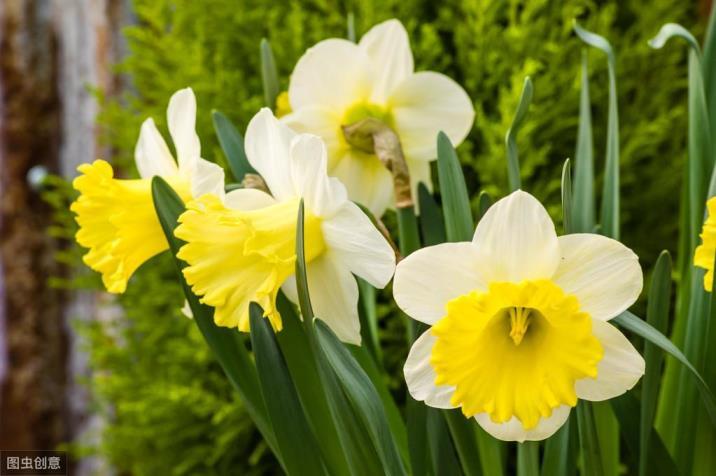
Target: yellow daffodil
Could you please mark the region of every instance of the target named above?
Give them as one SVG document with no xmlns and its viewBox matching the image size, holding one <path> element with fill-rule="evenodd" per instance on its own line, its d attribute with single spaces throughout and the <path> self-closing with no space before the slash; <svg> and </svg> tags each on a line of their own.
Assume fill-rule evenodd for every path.
<svg viewBox="0 0 716 476">
<path fill-rule="evenodd" d="M 362 37 L 358 44 L 342 39 L 329 39 L 320 42 L 308 50 L 298 62 L 291 76 L 288 91 L 289 105 L 281 108 L 292 111 L 281 119 L 296 131 L 317 134 L 323 138 L 328 148 L 329 173 L 337 177 L 345 184 L 351 199 L 368 207 L 376 216 L 380 216 L 393 200 L 393 188 L 391 176 L 375 155 L 367 153 L 348 144 L 341 129 L 368 117 L 378 119 L 394 130 L 400 139 L 414 187 L 421 181 L 430 186 L 430 161 L 436 159 L 436 135 L 443 130 L 455 145 L 463 141 L 473 124 L 474 110 L 471 101 L 463 89 L 451 79 L 441 74 L 428 71 L 414 72 L 413 58 L 406 30 L 399 21 L 393 19 L 375 26 Z"/>
<path fill-rule="evenodd" d="M 416 339 L 403 369 L 410 393 L 416 399 L 436 408 L 460 408 L 466 417 L 473 417 L 489 433 L 502 440 L 539 440 L 549 437 L 564 423 L 578 399 L 601 401 L 620 395 L 635 385 L 644 372 L 644 360 L 621 332 L 607 321 L 634 304 L 642 288 L 642 273 L 636 254 L 614 239 L 592 234 L 574 234 L 557 237 L 552 221 L 540 203 L 530 195 L 519 190 L 492 206 L 478 225 L 472 242 L 448 243 L 419 250 L 398 264 L 394 281 L 394 294 L 397 304 L 410 316 L 433 327 Z"/>
<path fill-rule="evenodd" d="M 278 121 L 268 109 L 263 109 L 251 120 L 246 133 L 246 153 L 250 163 L 264 179 L 271 195 L 256 189 L 240 189 L 228 193 L 224 199 L 208 194 L 189 204 L 175 232 L 177 237 L 187 242 L 177 255 L 190 265 L 184 269 L 184 276 L 202 302 L 215 308 L 214 320 L 219 325 L 249 331 L 248 307 L 251 301 L 259 303 L 275 329 L 280 331 L 282 323 L 274 302 L 281 287 L 290 299 L 297 301 L 295 275 L 295 241 L 299 199 L 304 198 L 304 230 L 308 285 L 315 314 L 327 323 L 343 342 L 360 344 L 360 327 L 357 308 L 358 290 L 353 274 L 358 275 L 377 287 L 384 287 L 392 276 L 395 265 L 394 250 L 358 206 L 348 200 L 345 188 L 338 180 L 327 176 L 325 146 L 319 137 L 307 134 L 297 134 Z"/>
<path fill-rule="evenodd" d="M 109 292 L 120 293 L 125 291 L 129 278 L 140 265 L 155 255 L 167 249 L 168 245 L 156 215 L 151 194 L 151 177 L 158 176 L 164 177 L 185 201 L 208 192 L 223 194 L 224 174 L 220 167 L 200 158 L 200 143 L 195 131 L 196 101 L 192 90 L 188 88 L 177 92 L 171 97 L 167 112 L 168 125 L 177 153 L 178 165 L 151 117 L 143 122 L 135 151 L 135 162 L 141 179 L 117 179 L 110 164 L 103 160 L 81 165 L 78 169 L 82 174 L 74 180 L 73 185 L 81 194 L 71 206 L 79 226 L 76 239 L 80 245 L 89 249 L 82 259 L 88 266 L 101 274 L 104 285 Z"/>
<path fill-rule="evenodd" d="M 716 197 L 713 197 L 707 201 L 708 216 L 703 226 L 702 232 L 700 235 L 702 242 L 695 250 L 694 265 L 707 270 L 704 278 L 704 287 L 706 291 L 711 292 L 713 286 L 714 268 L 713 270 L 716 251 Z"/>
</svg>

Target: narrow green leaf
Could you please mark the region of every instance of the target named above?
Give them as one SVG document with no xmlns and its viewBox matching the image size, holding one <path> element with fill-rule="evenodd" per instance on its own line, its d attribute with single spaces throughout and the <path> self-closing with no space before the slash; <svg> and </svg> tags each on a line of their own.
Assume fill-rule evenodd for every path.
<svg viewBox="0 0 716 476">
<path fill-rule="evenodd" d="M 619 472 L 620 458 L 620 451 L 619 424 L 614 415 L 610 405 L 606 400 L 601 402 L 591 402 L 601 455 L 602 467 L 604 474 L 608 476 L 618 476 Z"/>
<path fill-rule="evenodd" d="M 355 19 L 354 13 L 352 11 L 347 14 L 347 39 L 352 42 L 356 42 Z"/>
<path fill-rule="evenodd" d="M 438 175 L 445 219 L 446 236 L 448 241 L 467 241 L 471 239 L 474 227 L 467 190 L 462 170 L 455 150 L 446 134 L 440 132 L 437 139 L 438 161 Z"/>
<path fill-rule="evenodd" d="M 441 209 L 423 182 L 418 185 L 418 199 L 420 212 L 420 228 L 425 246 L 432 246 L 446 241 L 445 232 L 444 217 Z"/>
<path fill-rule="evenodd" d="M 453 410 L 443 410 L 443 414 L 447 422 L 465 476 L 479 476 L 483 474 L 479 455 L 475 450 L 477 447 L 476 433 L 472 427 L 473 421 L 465 417 L 458 408 Z"/>
<path fill-rule="evenodd" d="M 602 476 L 604 473 L 598 435 L 593 413 L 592 402 L 584 401 L 579 401 L 576 410 L 577 414 L 579 438 L 583 461 L 583 474 L 586 476 Z"/>
<path fill-rule="evenodd" d="M 481 191 L 478 197 L 478 201 L 479 219 L 481 219 L 493 203 L 492 197 L 485 191 Z"/>
<path fill-rule="evenodd" d="M 696 53 L 701 57 L 701 50 L 697 40 L 689 31 L 679 24 L 672 23 L 668 23 L 663 25 L 657 35 L 648 42 L 650 47 L 656 49 L 662 48 L 671 38 L 678 37 L 683 38 Z"/>
<path fill-rule="evenodd" d="M 569 234 L 572 230 L 572 207 L 573 203 L 572 198 L 572 191 L 571 174 L 570 159 L 566 159 L 563 166 L 561 185 L 562 211 L 563 225 L 564 234 Z"/>
<path fill-rule="evenodd" d="M 278 74 L 273 53 L 269 42 L 266 38 L 262 38 L 260 45 L 261 74 L 263 85 L 264 99 L 265 105 L 273 110 L 276 106 L 276 100 L 280 92 Z"/>
<path fill-rule="evenodd" d="M 400 251 L 403 257 L 405 257 L 420 248 L 420 239 L 417 220 L 414 208 L 412 207 L 397 208 L 396 212 L 398 224 L 398 230 L 399 234 L 398 239 Z"/>
<path fill-rule="evenodd" d="M 242 136 L 234 125 L 224 114 L 216 110 L 212 110 L 212 119 L 214 128 L 223 152 L 227 159 L 228 164 L 236 181 L 241 182 L 247 173 L 257 174 L 257 173 L 249 163 L 244 148 L 244 141 Z"/>
<path fill-rule="evenodd" d="M 368 376 L 330 329 L 319 318 L 315 323 L 319 345 L 342 386 L 346 396 L 372 437 L 374 445 L 380 457 L 385 475 L 403 475 L 407 474 L 394 439 L 387 421 L 387 417 L 379 395 Z"/>
<path fill-rule="evenodd" d="M 661 368 L 663 361 L 663 355 L 653 343 L 646 341 L 644 346 L 645 374 L 642 381 L 640 436 L 639 475 L 646 476 L 649 472 L 649 462 L 652 458 L 649 452 L 661 375 Z M 671 281 L 671 259 L 668 251 L 662 251 L 655 265 L 651 280 L 648 298 L 647 322 L 662 334 L 667 331 L 669 312 Z"/>
<path fill-rule="evenodd" d="M 297 283 L 297 291 L 301 313 L 303 317 L 303 322 L 308 334 L 311 334 L 313 329 L 312 322 L 314 315 L 309 294 L 306 270 L 304 238 L 304 203 L 302 198 L 299 203 L 297 220 L 296 243 L 296 256 L 295 271 Z"/>
<path fill-rule="evenodd" d="M 376 302 L 376 289 L 360 277 L 356 277 L 359 289 L 359 316 L 361 327 L 361 336 L 363 344 L 367 347 L 376 363 L 382 365 L 383 358 L 379 340 L 378 329 L 378 320 Z"/>
<path fill-rule="evenodd" d="M 609 401 L 620 424 L 622 438 L 629 452 L 634 455 L 639 454 L 640 439 L 639 426 L 640 404 L 630 391 Z M 660 476 L 678 476 L 679 472 L 674 461 L 657 431 L 651 427 L 651 435 L 649 439 L 649 449 L 647 453 L 651 456 L 649 462 L 649 475 Z"/>
<path fill-rule="evenodd" d="M 490 435 L 476 423 L 472 423 L 472 426 L 475 431 L 482 470 L 485 475 L 491 475 L 499 476 L 503 474 L 503 464 L 504 454 L 506 449 L 504 443 L 499 441 Z"/>
<path fill-rule="evenodd" d="M 633 314 L 629 311 L 625 311 L 611 321 L 647 340 L 675 358 L 691 373 L 701 395 L 701 399 L 709 414 L 712 424 L 716 425 L 716 399 L 711 390 L 697 370 L 681 351 L 665 336 L 649 324 Z"/>
<path fill-rule="evenodd" d="M 716 137 L 716 8 L 711 8 L 710 14 L 704 47 L 703 68 L 705 89 L 710 126 L 710 137 Z"/>
<path fill-rule="evenodd" d="M 602 51 L 607 55 L 609 80 L 609 100 L 605 168 L 601 210 L 601 234 L 619 240 L 620 231 L 619 174 L 619 133 L 616 76 L 616 64 L 614 51 L 610 43 L 603 37 L 583 29 L 574 20 L 573 27 L 575 32 L 585 43 Z"/>
<path fill-rule="evenodd" d="M 456 451 L 453 445 L 444 415 L 438 409 L 432 408 L 427 408 L 427 432 L 429 443 L 429 454 L 432 464 L 433 474 L 436 476 L 451 476 L 461 474 L 460 464 L 456 456 Z"/>
<path fill-rule="evenodd" d="M 581 85 L 578 134 L 575 156 L 574 194 L 572 214 L 573 227 L 571 232 L 584 233 L 591 233 L 595 226 L 594 168 L 592 131 L 587 54 L 586 49 L 582 55 L 581 78 Z"/>
<path fill-rule="evenodd" d="M 307 422 L 283 355 L 280 350 L 270 323 L 263 316 L 263 310 L 255 303 L 250 304 L 250 333 L 262 394 L 266 403 L 271 424 L 274 430 L 285 471 L 290 475 L 304 475 L 308 476 L 326 474 L 316 440 Z"/>
<path fill-rule="evenodd" d="M 507 161 L 508 179 L 510 191 L 514 191 L 521 188 L 520 170 L 516 137 L 521 126 L 527 114 L 533 95 L 533 86 L 529 76 L 524 79 L 523 87 L 518 105 L 510 127 L 506 133 L 505 140 L 507 155 Z"/>
<path fill-rule="evenodd" d="M 528 441 L 526 442 L 517 444 L 517 476 L 539 476 L 539 443 L 535 441 Z"/>
<path fill-rule="evenodd" d="M 546 441 L 545 446 L 543 461 L 541 469 L 541 476 L 567 476 L 571 474 L 569 467 L 570 441 L 570 431 L 573 431 L 571 425 L 571 419 L 568 420 L 555 434 Z"/>
<path fill-rule="evenodd" d="M 416 401 L 408 394 L 406 397 L 406 413 L 410 462 L 413 476 L 426 476 L 430 474 L 430 469 L 432 465 L 430 441 L 431 436 L 428 432 L 428 410 L 431 410 L 422 402 Z"/>
<path fill-rule="evenodd" d="M 192 311 L 196 324 L 219 362 L 227 377 L 239 394 L 247 411 L 273 452 L 280 458 L 275 436 L 269 422 L 267 410 L 260 391 L 256 369 L 244 345 L 242 336 L 235 330 L 216 326 L 213 321 L 213 308 L 200 303 L 187 284 L 181 271 L 186 265 L 183 261 L 176 259 L 176 254 L 184 243 L 173 235 L 179 217 L 185 210 L 184 204 L 176 193 L 161 177 L 155 176 L 152 180 L 152 196 L 159 221 L 166 237 L 179 272 L 179 277 L 186 298 Z"/>
</svg>

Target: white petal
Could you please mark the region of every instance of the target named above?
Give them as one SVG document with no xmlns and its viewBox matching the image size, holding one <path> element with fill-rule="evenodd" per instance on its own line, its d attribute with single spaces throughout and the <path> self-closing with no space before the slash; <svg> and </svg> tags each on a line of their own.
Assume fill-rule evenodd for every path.
<svg viewBox="0 0 716 476">
<path fill-rule="evenodd" d="M 454 386 L 435 386 L 436 373 L 430 363 L 432 349 L 436 339 L 431 330 L 427 330 L 412 345 L 403 370 L 408 389 L 412 397 L 418 401 L 424 401 L 426 405 L 436 408 L 447 409 L 455 408 L 450 402 L 454 390 Z"/>
<path fill-rule="evenodd" d="M 177 166 L 166 143 L 157 129 L 153 119 L 149 118 L 144 121 L 141 127 L 139 137 L 135 149 L 135 163 L 141 178 L 150 178 L 154 176 L 160 176 L 165 177 L 175 175 L 179 172 Z"/>
<path fill-rule="evenodd" d="M 503 281 L 518 282 L 524 280 L 551 278 L 559 263 L 559 247 L 554 225 L 545 208 L 532 195 L 519 190 L 493 204 L 479 222 L 474 235 L 473 241 L 484 258 L 484 275 L 490 281 Z"/>
<path fill-rule="evenodd" d="M 390 19 L 371 28 L 361 39 L 359 45 L 371 59 L 375 76 L 372 102 L 379 104 L 384 103 L 396 86 L 413 73 L 414 63 L 407 32 L 401 22 L 395 19 Z"/>
<path fill-rule="evenodd" d="M 337 179 L 328 177 L 326 169 L 327 157 L 325 145 L 319 136 L 308 134 L 301 134 L 293 138 L 290 147 L 290 171 L 294 189 L 297 195 L 304 198 L 304 204 L 315 216 L 326 218 L 331 217 L 347 200 L 347 193 L 345 187 Z"/>
<path fill-rule="evenodd" d="M 182 173 L 191 174 L 196 164 L 200 157 L 200 142 L 195 130 L 196 108 L 197 110 L 196 101 L 192 88 L 186 88 L 178 91 L 171 97 L 167 111 L 167 117 L 169 130 L 177 153 L 179 168 Z"/>
<path fill-rule="evenodd" d="M 359 296 L 358 287 L 354 277 L 348 269 L 342 268 L 338 262 L 328 252 L 307 264 L 307 277 L 310 297 L 315 316 L 326 323 L 342 342 L 358 345 L 361 343 L 360 324 L 358 313 L 358 300 Z"/>
<path fill-rule="evenodd" d="M 329 163 L 332 158 L 334 159 L 340 149 L 345 148 L 345 144 L 340 127 L 342 118 L 339 112 L 328 108 L 311 106 L 302 108 L 280 118 L 280 121 L 285 124 L 297 133 L 308 133 L 317 135 L 321 137 L 326 145 L 329 157 Z"/>
<path fill-rule="evenodd" d="M 398 306 L 411 317 L 422 322 L 432 325 L 445 316 L 448 301 L 472 291 L 486 289 L 487 285 L 481 273 L 482 263 L 480 255 L 475 246 L 469 242 L 446 243 L 421 249 L 411 254 L 398 263 L 394 279 L 393 290 L 395 300 Z"/>
<path fill-rule="evenodd" d="M 290 174 L 289 147 L 295 133 L 285 125 L 279 122 L 269 108 L 263 108 L 252 119 L 248 124 L 245 140 L 245 145 L 247 157 L 251 165 L 262 177 L 266 183 L 272 195 L 279 201 L 296 196 Z"/>
<path fill-rule="evenodd" d="M 604 349 L 604 356 L 598 364 L 596 379 L 588 378 L 581 379 L 576 382 L 576 393 L 579 398 L 592 401 L 601 401 L 616 397 L 631 389 L 643 375 L 645 370 L 645 361 L 625 336 L 615 327 L 607 322 L 592 319 L 594 335 L 598 338 Z"/>
<path fill-rule="evenodd" d="M 484 430 L 496 438 L 505 441 L 536 441 L 543 440 L 554 434 L 567 420 L 569 416 L 571 408 L 565 404 L 554 409 L 549 417 L 540 419 L 536 427 L 529 430 L 525 430 L 519 420 L 514 417 L 506 423 L 497 423 L 493 422 L 487 413 L 483 413 L 475 415 L 475 419 Z"/>
<path fill-rule="evenodd" d="M 389 100 L 389 104 L 405 155 L 412 160 L 433 160 L 437 157 L 436 146 L 438 132 L 443 131 L 450 139 L 454 146 L 459 145 L 471 130 L 474 118 L 474 108 L 468 95 L 456 82 L 444 75 L 433 72 L 418 72 L 400 83 L 393 92 Z"/>
<path fill-rule="evenodd" d="M 635 302 L 643 288 L 643 274 L 636 255 L 627 247 L 613 239 L 593 234 L 572 234 L 559 237 L 561 257 L 560 263 L 552 279 L 566 292 L 577 296 L 582 310 L 589 313 L 595 319 L 608 320 L 620 314 Z"/>
<path fill-rule="evenodd" d="M 295 275 L 290 275 L 284 282 L 281 287 L 281 289 L 289 300 L 296 304 L 299 304 L 297 288 L 297 284 Z"/>
<path fill-rule="evenodd" d="M 272 205 L 276 203 L 275 199 L 270 195 L 258 189 L 236 189 L 226 194 L 224 202 L 227 207 L 238 210 L 248 211 L 263 208 Z"/>
<path fill-rule="evenodd" d="M 320 42 L 308 50 L 299 60 L 291 76 L 288 92 L 292 110 L 298 110 L 307 106 L 322 106 L 342 110 L 356 102 L 369 99 L 372 86 L 371 62 L 367 54 L 357 45 L 344 39 L 329 39 Z"/>
<path fill-rule="evenodd" d="M 385 211 L 393 202 L 393 183 L 391 174 L 375 156 L 363 154 L 347 147 L 343 152 L 342 156 L 328 172 L 336 177 L 345 185 L 350 199 L 366 207 L 377 217 L 381 217 Z"/>
<path fill-rule="evenodd" d="M 329 219 L 323 221 L 322 226 L 323 233 L 326 244 L 334 256 L 353 273 L 361 277 L 377 288 L 382 288 L 390 281 L 395 269 L 395 252 L 388 242 L 359 207 L 352 202 L 345 202 L 338 212 Z"/>
<path fill-rule="evenodd" d="M 181 309 L 181 313 L 186 317 L 190 319 L 194 319 L 193 313 L 189 304 L 187 300 L 184 300 L 184 303 Z"/>
<path fill-rule="evenodd" d="M 196 198 L 208 193 L 213 194 L 223 200 L 224 194 L 224 170 L 221 166 L 203 159 L 199 158 L 191 175 L 191 188 L 192 196 Z"/>
</svg>

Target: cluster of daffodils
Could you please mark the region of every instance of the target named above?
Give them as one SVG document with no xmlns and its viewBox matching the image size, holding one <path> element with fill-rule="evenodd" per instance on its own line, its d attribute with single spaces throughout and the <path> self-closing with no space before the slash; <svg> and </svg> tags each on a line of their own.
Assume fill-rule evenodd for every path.
<svg viewBox="0 0 716 476">
<path fill-rule="evenodd" d="M 143 123 L 134 155 L 141 179 L 116 179 L 109 163 L 99 160 L 82 166 L 74 185 L 81 195 L 72 206 L 79 225 L 77 243 L 89 249 L 83 261 L 101 275 L 108 292 L 123 293 L 131 276 L 144 261 L 169 248 L 152 203 L 151 177 L 162 176 L 186 204 L 174 234 L 184 242 L 176 257 L 187 263 L 182 276 L 202 303 L 213 307 L 215 324 L 249 332 L 249 304 L 257 302 L 277 333 L 283 328 L 276 302 L 279 291 L 297 302 L 295 270 L 297 211 L 304 201 L 304 234 L 308 287 L 315 312 L 343 342 L 361 345 L 356 275 L 379 289 L 386 286 L 395 273 L 394 294 L 397 304 L 411 317 L 432 327 L 414 342 L 403 371 L 412 397 L 436 408 L 459 408 L 498 439 L 523 441 L 547 438 L 564 423 L 578 399 L 605 400 L 629 390 L 644 372 L 644 361 L 624 336 L 607 321 L 633 305 L 642 288 L 642 273 L 636 256 L 620 242 L 589 233 L 558 237 L 546 211 L 530 194 L 518 191 L 495 204 L 479 223 L 472 242 L 444 244 L 419 250 L 396 264 L 394 248 L 355 202 L 365 205 L 379 218 L 394 200 L 390 173 L 372 151 L 358 148 L 344 137 L 346 128 L 370 117 L 397 134 L 413 184 L 430 182 L 429 162 L 436 158 L 435 136 L 442 130 L 456 144 L 464 140 L 472 125 L 474 113 L 469 96 L 451 79 L 433 72 L 415 72 L 407 34 L 400 22 L 392 20 L 372 28 L 357 44 L 341 39 L 326 40 L 309 49 L 295 66 L 281 118 L 262 108 L 249 123 L 245 136 L 246 157 L 264 181 L 267 189 L 243 188 L 225 192 L 224 170 L 200 157 L 200 142 L 195 130 L 196 101 L 190 88 L 176 92 L 169 102 L 167 121 L 177 155 L 176 162 L 151 118 Z M 713 242 L 707 257 L 713 263 Z"/>
</svg>

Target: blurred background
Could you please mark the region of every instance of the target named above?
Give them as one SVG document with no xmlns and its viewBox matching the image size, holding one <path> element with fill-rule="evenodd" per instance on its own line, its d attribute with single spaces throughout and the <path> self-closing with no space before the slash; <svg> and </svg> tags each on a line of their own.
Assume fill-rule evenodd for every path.
<svg viewBox="0 0 716 476">
<path fill-rule="evenodd" d="M 293 66 L 307 47 L 324 38 L 346 36 L 346 16 L 353 12 L 358 36 L 378 21 L 397 16 L 409 31 L 417 69 L 439 70 L 461 83 L 475 102 L 476 123 L 467 141 L 458 150 L 473 198 L 483 189 L 499 197 L 507 188 L 504 141 L 526 74 L 534 79 L 534 100 L 518 140 L 525 188 L 542 199 L 558 218 L 561 166 L 575 152 L 582 45 L 572 32 L 572 19 L 610 39 L 616 48 L 621 138 L 623 241 L 637 252 L 648 270 L 662 249 L 676 250 L 680 182 L 686 153 L 686 49 L 676 41 L 656 52 L 646 45 L 664 22 L 678 22 L 702 38 L 711 5 L 709 0 L 553 0 L 354 0 L 299 0 L 280 2 L 239 0 L 1 0 L 0 15 L 0 449 L 63 449 L 71 452 L 77 474 L 267 474 L 277 471 L 272 459 L 192 323 L 179 312 L 183 301 L 167 256 L 158 256 L 139 271 L 122 297 L 103 294 L 98 276 L 81 266 L 82 251 L 73 244 L 74 222 L 67 208 L 74 197 L 70 184 L 78 164 L 101 158 L 109 160 L 127 177 L 134 176 L 133 150 L 141 121 L 150 115 L 166 133 L 165 108 L 172 91 L 193 86 L 199 105 L 197 124 L 204 158 L 225 163 L 212 127 L 210 111 L 217 108 L 242 128 L 263 104 L 259 51 L 261 37 L 270 39 L 284 89 Z M 588 56 L 597 171 L 603 167 L 607 101 L 606 59 L 593 49 Z M 386 303 L 380 309 L 385 365 L 397 377 L 407 350 L 401 321 L 386 318 L 391 310 Z M 402 396 L 402 382 L 396 378 L 390 388 Z"/>
</svg>

